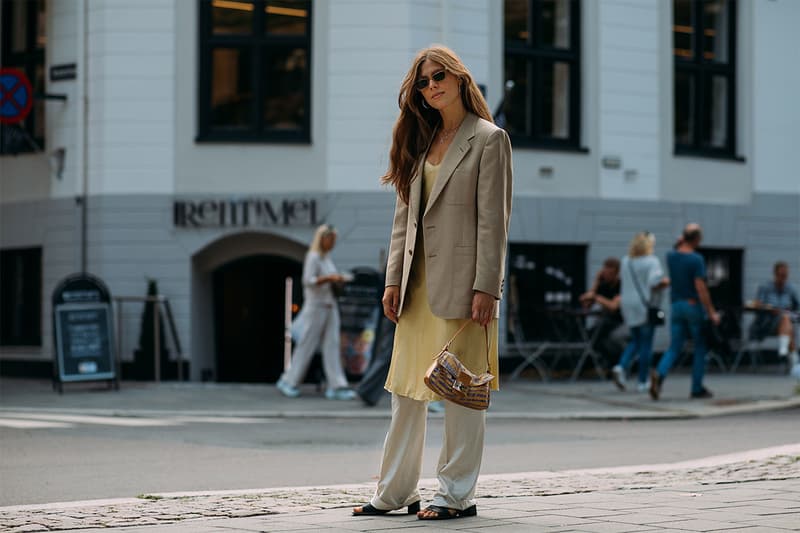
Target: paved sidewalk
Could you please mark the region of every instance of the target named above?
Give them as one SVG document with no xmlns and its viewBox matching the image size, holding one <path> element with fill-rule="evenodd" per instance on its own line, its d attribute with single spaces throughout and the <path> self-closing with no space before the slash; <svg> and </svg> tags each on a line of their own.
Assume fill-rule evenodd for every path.
<svg viewBox="0 0 800 533">
<path fill-rule="evenodd" d="M 88 531 L 106 528 L 143 532 L 304 531 L 389 531 L 414 528 L 473 531 L 703 531 L 739 528 L 756 531 L 800 530 L 800 444 L 688 463 L 560 472 L 532 472 L 482 477 L 478 489 L 479 517 L 432 523 L 405 516 L 350 518 L 348 508 L 368 500 L 374 485 L 291 488 L 185 494 L 156 494 L 98 502 L 74 502 L 0 508 L 0 531 Z M 62 396 L 53 392 L 48 381 L 0 379 L 0 419 L 5 412 L 100 414 L 132 417 L 185 415 L 234 417 L 389 418 L 388 400 L 371 409 L 357 401 L 328 401 L 311 386 L 304 386 L 301 399 L 286 399 L 271 386 L 186 383 L 123 383 L 122 391 L 106 391 L 93 384 L 70 385 Z M 753 375 L 710 374 L 706 382 L 716 395 L 712 400 L 688 401 L 689 376 L 670 376 L 661 400 L 655 403 L 645 394 L 618 391 L 610 382 L 592 381 L 542 383 L 534 380 L 502 381 L 503 390 L 493 396 L 489 417 L 515 419 L 649 419 L 705 417 L 799 407 L 800 401 L 793 378 L 768 373 Z M 420 485 L 424 501 L 430 501 L 436 480 L 425 480 Z"/>
<path fill-rule="evenodd" d="M 558 472 L 534 472 L 480 477 L 477 499 L 479 517 L 440 522 L 421 522 L 412 516 L 350 517 L 349 507 L 368 500 L 375 486 L 361 485 L 150 495 L 128 499 L 0 508 L 0 530 L 12 532 L 56 531 L 60 530 L 89 531 L 119 527 L 119 531 L 187 533 L 227 532 L 396 531 L 415 528 L 436 531 L 489 531 L 493 533 L 528 531 L 719 531 L 723 530 L 766 531 L 800 530 L 800 443 L 790 445 L 680 463 Z M 435 487 L 435 479 L 420 482 L 423 501 L 429 501 Z"/>
<path fill-rule="evenodd" d="M 192 383 L 123 383 L 120 391 L 107 391 L 102 384 L 69 384 L 63 396 L 53 392 L 49 381 L 3 378 L 0 382 L 0 411 L 45 411 L 103 415 L 144 416 L 196 415 L 201 416 L 347 418 L 390 418 L 389 395 L 375 408 L 366 407 L 359 401 L 328 401 L 311 385 L 302 386 L 303 396 L 296 399 L 285 398 L 271 385 Z M 706 417 L 800 406 L 796 380 L 776 373 L 748 374 L 711 374 L 705 380 L 715 396 L 710 400 L 688 400 L 690 376 L 683 374 L 671 375 L 665 385 L 661 399 L 654 403 L 646 393 L 621 392 L 609 381 L 592 380 L 542 383 L 535 380 L 522 379 L 512 382 L 501 379 L 501 391 L 493 394 L 489 417 L 524 419 L 649 419 Z"/>
</svg>

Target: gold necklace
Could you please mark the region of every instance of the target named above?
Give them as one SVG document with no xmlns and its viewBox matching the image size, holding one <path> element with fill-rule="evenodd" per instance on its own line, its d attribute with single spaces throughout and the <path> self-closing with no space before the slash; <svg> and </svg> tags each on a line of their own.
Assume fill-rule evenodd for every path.
<svg viewBox="0 0 800 533">
<path fill-rule="evenodd" d="M 439 144 L 444 144 L 449 138 L 453 136 L 458 129 L 460 125 L 453 128 L 447 130 L 441 129 L 439 136 Z"/>
</svg>

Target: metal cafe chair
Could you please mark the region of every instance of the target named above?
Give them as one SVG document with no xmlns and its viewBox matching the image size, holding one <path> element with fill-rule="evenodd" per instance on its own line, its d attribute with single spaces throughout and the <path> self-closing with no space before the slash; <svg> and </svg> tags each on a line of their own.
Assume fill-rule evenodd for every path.
<svg viewBox="0 0 800 533">
<path fill-rule="evenodd" d="M 517 379 L 523 370 L 531 366 L 535 368 L 541 380 L 545 382 L 549 381 L 549 370 L 546 364 L 542 361 L 542 357 L 545 353 L 553 344 L 548 341 L 529 341 L 525 338 L 525 334 L 519 316 L 518 309 L 514 305 L 509 305 L 508 327 L 513 339 L 513 347 L 517 354 L 523 357 L 523 361 L 516 367 L 510 375 L 511 380 Z"/>
</svg>

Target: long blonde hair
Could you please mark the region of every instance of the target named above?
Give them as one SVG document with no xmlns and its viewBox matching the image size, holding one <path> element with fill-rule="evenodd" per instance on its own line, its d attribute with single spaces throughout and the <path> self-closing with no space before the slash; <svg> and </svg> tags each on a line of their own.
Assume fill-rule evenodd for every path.
<svg viewBox="0 0 800 533">
<path fill-rule="evenodd" d="M 652 254 L 655 246 L 655 236 L 649 232 L 638 232 L 630 242 L 628 254 L 630 258 L 644 256 Z"/>
<path fill-rule="evenodd" d="M 324 257 L 328 253 L 321 248 L 322 239 L 330 235 L 337 235 L 337 233 L 333 226 L 329 224 L 324 224 L 319 226 L 316 230 L 309 249 L 309 252 L 315 252 Z"/>
<path fill-rule="evenodd" d="M 487 103 L 469 71 L 454 51 L 442 45 L 433 45 L 419 51 L 401 84 L 398 100 L 400 114 L 394 126 L 389 168 L 381 178 L 381 183 L 393 185 L 402 201 L 408 203 L 411 182 L 414 176 L 414 170 L 420 156 L 428 148 L 437 127 L 441 122 L 441 115 L 436 109 L 423 107 L 423 96 L 414 86 L 423 62 L 429 60 L 442 65 L 446 71 L 459 79 L 461 99 L 466 110 L 488 121 L 493 122 Z"/>
</svg>

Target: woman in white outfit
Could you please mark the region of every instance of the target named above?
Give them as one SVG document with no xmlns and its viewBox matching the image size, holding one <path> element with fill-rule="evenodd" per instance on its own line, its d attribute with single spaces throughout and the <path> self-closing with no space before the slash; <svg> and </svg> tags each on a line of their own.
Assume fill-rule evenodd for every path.
<svg viewBox="0 0 800 533">
<path fill-rule="evenodd" d="M 355 399 L 355 393 L 349 388 L 341 363 L 340 340 L 340 317 L 333 290 L 333 284 L 342 283 L 346 280 L 337 270 L 329 255 L 335 244 L 337 235 L 333 227 L 327 224 L 320 226 L 317 230 L 305 259 L 302 277 L 304 292 L 304 305 L 295 322 L 298 340 L 294 349 L 289 369 L 283 373 L 277 383 L 278 390 L 286 396 L 294 398 L 300 395 L 298 387 L 303 381 L 314 354 L 321 345 L 324 371 L 327 383 L 326 398 L 331 399 L 346 400 Z"/>
<path fill-rule="evenodd" d="M 638 391 L 643 392 L 649 389 L 648 377 L 655 327 L 648 322 L 648 305 L 658 305 L 662 289 L 669 285 L 669 279 L 665 277 L 660 261 L 654 254 L 655 238 L 653 234 L 648 232 L 640 232 L 635 235 L 630 244 L 628 255 L 622 258 L 620 269 L 621 289 L 621 311 L 624 321 L 631 333 L 631 340 L 624 351 L 618 364 L 612 368 L 612 377 L 615 383 L 621 390 L 625 389 L 626 374 L 634 358 L 638 353 Z"/>
</svg>

